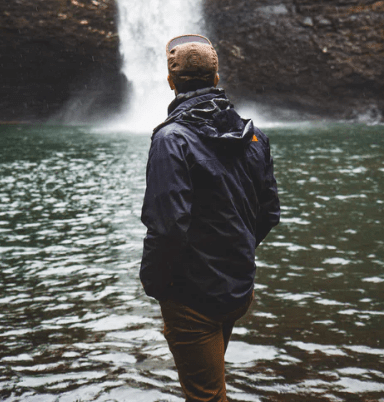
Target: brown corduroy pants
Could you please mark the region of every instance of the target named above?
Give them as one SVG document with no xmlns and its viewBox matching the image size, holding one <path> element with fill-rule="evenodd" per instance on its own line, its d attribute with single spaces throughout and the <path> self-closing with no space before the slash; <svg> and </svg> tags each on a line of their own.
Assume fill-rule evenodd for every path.
<svg viewBox="0 0 384 402">
<path fill-rule="evenodd" d="M 161 309 L 164 322 L 164 334 L 174 358 L 178 372 L 180 382 L 186 397 L 186 402 L 227 402 L 225 382 L 225 376 L 224 357 L 235 321 L 242 317 L 248 309 L 253 299 L 253 294 L 248 302 L 233 312 L 212 319 L 180 303 L 170 300 L 160 302 Z"/>
</svg>

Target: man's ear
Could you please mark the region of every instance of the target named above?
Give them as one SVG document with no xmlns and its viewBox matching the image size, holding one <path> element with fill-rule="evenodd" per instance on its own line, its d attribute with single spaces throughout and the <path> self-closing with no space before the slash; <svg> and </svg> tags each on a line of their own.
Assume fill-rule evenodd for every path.
<svg viewBox="0 0 384 402">
<path fill-rule="evenodd" d="M 216 87 L 219 82 L 220 78 L 218 73 L 216 73 L 214 80 L 214 86 Z"/>
<path fill-rule="evenodd" d="M 171 90 L 175 90 L 176 88 L 174 83 L 171 77 L 170 76 L 169 74 L 167 78 L 167 79 Z"/>
</svg>

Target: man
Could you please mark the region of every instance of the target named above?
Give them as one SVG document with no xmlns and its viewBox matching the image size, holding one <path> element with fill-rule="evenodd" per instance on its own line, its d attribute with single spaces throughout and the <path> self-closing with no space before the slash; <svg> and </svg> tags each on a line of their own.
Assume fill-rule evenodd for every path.
<svg viewBox="0 0 384 402">
<path fill-rule="evenodd" d="M 188 401 L 227 402 L 224 375 L 224 356 L 235 321 L 245 314 L 252 301 L 255 275 L 255 249 L 279 220 L 280 210 L 268 138 L 249 121 L 241 119 L 221 89 L 215 88 L 219 80 L 217 54 L 209 40 L 199 35 L 184 35 L 172 39 L 166 46 L 169 73 L 168 81 L 177 96 L 170 105 L 168 118 L 154 130 L 147 167 L 147 185 L 142 212 L 142 220 L 148 230 L 145 238 L 140 277 L 146 293 L 159 301 L 164 321 L 164 333 L 178 370 L 180 382 Z"/>
</svg>

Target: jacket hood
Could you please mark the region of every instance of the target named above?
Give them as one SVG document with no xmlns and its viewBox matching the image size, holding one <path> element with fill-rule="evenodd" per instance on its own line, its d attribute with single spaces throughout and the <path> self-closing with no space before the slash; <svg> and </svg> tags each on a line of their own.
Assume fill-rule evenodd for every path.
<svg viewBox="0 0 384 402">
<path fill-rule="evenodd" d="M 252 120 L 245 120 L 240 117 L 227 98 L 223 89 L 211 88 L 205 88 L 200 90 L 183 94 L 179 94 L 169 106 L 168 110 L 169 114 L 168 118 L 162 124 L 155 128 L 154 134 L 161 128 L 173 122 L 181 124 L 189 128 L 200 136 L 225 144 L 246 144 L 250 142 L 254 135 L 254 128 Z"/>
</svg>

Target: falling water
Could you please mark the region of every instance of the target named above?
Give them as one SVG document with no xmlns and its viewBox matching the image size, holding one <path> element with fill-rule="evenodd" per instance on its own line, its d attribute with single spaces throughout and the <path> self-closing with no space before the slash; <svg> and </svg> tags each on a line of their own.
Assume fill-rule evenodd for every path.
<svg viewBox="0 0 384 402">
<path fill-rule="evenodd" d="M 116 124 L 116 128 L 129 131 L 147 131 L 163 121 L 166 116 L 167 105 L 171 102 L 174 96 L 167 83 L 167 69 L 165 53 L 165 46 L 169 39 L 175 36 L 187 33 L 204 33 L 202 18 L 201 0 L 188 0 L 181 2 L 177 0 L 149 0 L 142 2 L 134 2 L 130 0 L 118 0 L 120 49 L 123 60 L 122 70 L 130 83 L 130 88 L 127 97 L 127 105 L 126 112 Z"/>
</svg>

